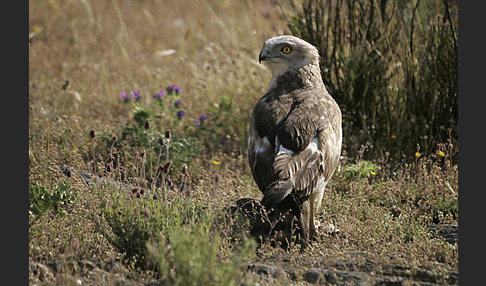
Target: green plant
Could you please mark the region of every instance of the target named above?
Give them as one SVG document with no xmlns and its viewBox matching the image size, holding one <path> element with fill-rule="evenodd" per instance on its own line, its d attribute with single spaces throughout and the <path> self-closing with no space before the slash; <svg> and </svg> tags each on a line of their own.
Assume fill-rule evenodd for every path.
<svg viewBox="0 0 486 286">
<path fill-rule="evenodd" d="M 169 159 L 173 161 L 175 167 L 179 169 L 183 164 L 188 164 L 200 154 L 202 147 L 199 140 L 195 137 L 183 136 L 173 133 L 170 143 L 164 143 L 163 147 L 160 143 L 160 140 L 164 140 L 164 134 L 155 128 L 151 130 L 149 136 L 147 136 L 147 131 L 143 128 L 134 125 L 130 126 L 124 126 L 120 131 L 108 129 L 104 130 L 101 137 L 106 147 L 111 148 L 112 143 L 114 148 L 118 148 L 118 155 L 121 161 L 125 162 L 134 161 L 136 152 L 143 150 L 156 155 L 160 154 L 160 161 L 157 156 L 152 156 L 146 160 L 148 170 L 151 162 L 154 167 L 159 161 L 159 163 Z M 113 134 L 119 134 L 117 142 L 113 143 Z M 170 155 L 167 159 L 167 148 L 170 148 Z"/>
<path fill-rule="evenodd" d="M 200 140 L 205 147 L 209 154 L 214 154 L 220 151 L 227 154 L 231 154 L 231 152 L 243 153 L 246 147 L 246 141 L 247 123 L 247 119 L 242 120 L 241 117 L 242 110 L 235 102 L 232 98 L 225 96 L 221 96 L 218 101 L 209 106 L 207 112 L 196 120 L 196 128 L 193 128 L 192 135 Z"/>
<path fill-rule="evenodd" d="M 99 191 L 99 196 L 102 201 L 101 208 L 103 212 L 103 216 L 111 232 L 104 232 L 104 235 L 117 250 L 124 254 L 124 259 L 127 264 L 133 263 L 135 267 L 142 269 L 146 269 L 151 266 L 147 264 L 146 243 L 151 239 L 157 240 L 160 232 L 167 235 L 169 231 L 183 227 L 186 225 L 196 225 L 200 228 L 204 229 L 208 229 L 211 223 L 207 212 L 203 212 L 201 207 L 193 204 L 181 195 L 177 195 L 167 200 L 163 200 L 155 196 L 144 191 L 138 190 L 132 193 L 107 186 L 102 186 L 102 190 Z M 106 191 L 111 191 L 111 193 L 106 193 Z"/>
<path fill-rule="evenodd" d="M 169 128 L 162 132 L 160 126 L 152 122 L 155 121 L 160 123 L 160 116 L 156 115 L 165 110 L 164 96 L 160 96 L 162 90 L 156 97 L 156 104 L 152 106 L 143 107 L 140 101 L 141 96 L 136 93 L 138 99 L 134 102 L 132 111 L 135 124 L 120 125 L 117 131 L 107 127 L 101 134 L 101 139 L 104 143 L 105 150 L 101 150 L 108 158 L 105 163 L 105 169 L 113 170 L 123 168 L 123 177 L 120 173 L 117 178 L 128 182 L 130 178 L 142 185 L 147 185 L 141 182 L 153 180 L 157 180 L 158 175 L 161 175 L 161 169 L 164 164 L 169 162 L 175 168 L 180 169 L 184 166 L 189 164 L 194 158 L 200 154 L 201 148 L 200 141 L 195 137 L 180 135 L 174 132 Z M 174 126 L 182 124 L 181 118 L 170 121 L 167 126 Z M 134 162 L 133 168 L 122 167 L 122 165 L 127 165 L 130 161 Z M 174 97 L 179 92 L 172 91 L 168 94 Z M 126 93 L 122 93 L 122 98 L 127 97 Z M 125 99 L 125 103 L 129 103 L 131 99 Z M 168 87 L 167 90 L 172 90 L 172 87 Z M 178 102 L 175 106 L 181 106 Z"/>
<path fill-rule="evenodd" d="M 63 181 L 60 184 L 56 184 L 52 193 L 46 187 L 39 185 L 29 185 L 29 214 L 35 216 L 35 222 L 46 213 L 51 210 L 57 215 L 66 216 L 65 206 L 69 204 L 74 204 L 75 196 L 72 191 L 71 186 L 68 182 Z"/>
<path fill-rule="evenodd" d="M 347 164 L 341 171 L 344 176 L 348 179 L 361 179 L 376 175 L 377 171 L 381 168 L 378 165 L 372 162 L 364 160 L 361 160 L 354 164 Z"/>
<path fill-rule="evenodd" d="M 451 140 L 457 149 L 457 46 L 457 0 L 435 1 L 428 0 L 406 1 L 376 1 L 340 0 L 336 1 L 324 0 L 306 0 L 288 16 L 288 25 L 292 33 L 314 44 L 320 51 L 322 76 L 326 87 L 341 107 L 343 114 L 343 143 L 350 157 L 356 157 L 361 142 L 370 142 L 375 148 L 367 153 L 366 159 L 385 157 L 386 151 L 397 161 L 409 162 L 414 160 L 415 147 L 418 143 L 427 155 L 437 144 Z M 453 160 L 457 163 L 457 155 Z"/>
<path fill-rule="evenodd" d="M 253 245 L 250 240 L 246 240 L 233 250 L 230 257 L 225 261 L 221 261 L 221 257 L 222 239 L 218 233 L 209 234 L 205 228 L 191 226 L 175 228 L 165 234 L 161 233 L 159 240 L 151 240 L 147 245 L 149 255 L 152 261 L 159 266 L 159 274 L 163 281 L 171 285 L 238 285 L 242 263 L 247 261 L 252 251 Z"/>
</svg>

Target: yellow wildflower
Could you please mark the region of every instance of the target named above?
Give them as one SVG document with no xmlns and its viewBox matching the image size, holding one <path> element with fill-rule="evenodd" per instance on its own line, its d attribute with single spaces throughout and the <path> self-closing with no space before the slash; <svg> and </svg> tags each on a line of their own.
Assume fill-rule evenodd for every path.
<svg viewBox="0 0 486 286">
<path fill-rule="evenodd" d="M 415 155 L 416 158 L 419 158 L 422 154 L 418 152 L 416 152 Z"/>
<path fill-rule="evenodd" d="M 221 164 L 221 162 L 219 161 L 212 161 L 213 164 L 216 165 L 216 166 Z"/>
<path fill-rule="evenodd" d="M 374 176 L 378 173 L 376 172 L 370 171 L 370 173 L 373 177 Z"/>
<path fill-rule="evenodd" d="M 440 157 L 444 157 L 445 155 L 446 154 L 442 151 L 439 151 L 438 154 Z"/>
<path fill-rule="evenodd" d="M 396 135 L 392 134 L 391 137 L 392 139 L 396 139 Z"/>
</svg>

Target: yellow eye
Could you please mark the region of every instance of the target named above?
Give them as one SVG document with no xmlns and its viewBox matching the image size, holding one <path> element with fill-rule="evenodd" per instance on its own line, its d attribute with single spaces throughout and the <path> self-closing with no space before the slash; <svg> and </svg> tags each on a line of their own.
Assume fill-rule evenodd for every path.
<svg viewBox="0 0 486 286">
<path fill-rule="evenodd" d="M 286 54 L 289 54 L 291 52 L 291 48 L 288 46 L 286 46 L 282 48 L 282 52 Z"/>
</svg>

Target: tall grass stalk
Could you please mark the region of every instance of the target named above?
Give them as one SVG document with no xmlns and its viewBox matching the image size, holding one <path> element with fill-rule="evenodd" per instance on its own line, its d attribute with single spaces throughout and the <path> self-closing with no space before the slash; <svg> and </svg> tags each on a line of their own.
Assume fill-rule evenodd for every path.
<svg viewBox="0 0 486 286">
<path fill-rule="evenodd" d="M 326 86 L 343 111 L 343 144 L 349 156 L 354 157 L 362 144 L 369 142 L 373 148 L 367 154 L 367 159 L 382 158 L 387 151 L 396 161 L 414 162 L 415 145 L 420 144 L 423 154 L 430 154 L 438 144 L 451 139 L 455 145 L 457 141 L 457 28 L 457 0 L 390 1 L 386 0 L 364 2 L 356 0 L 306 0 L 286 17 L 292 33 L 314 44 L 320 51 L 322 76 Z M 452 158 L 457 163 L 457 155 Z"/>
</svg>

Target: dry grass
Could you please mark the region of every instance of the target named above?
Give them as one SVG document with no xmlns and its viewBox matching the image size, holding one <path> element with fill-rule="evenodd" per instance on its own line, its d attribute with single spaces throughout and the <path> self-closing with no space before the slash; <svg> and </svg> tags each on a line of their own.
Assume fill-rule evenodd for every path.
<svg viewBox="0 0 486 286">
<path fill-rule="evenodd" d="M 116 1 L 63 1 L 54 5 L 55 1 L 50 1 L 51 5 L 30 2 L 30 30 L 43 29 L 32 41 L 29 58 L 29 69 L 31 101 L 43 101 L 44 105 L 67 114 L 76 114 L 87 120 L 86 125 L 97 126 L 121 121 L 124 116 L 119 99 L 121 91 L 138 89 L 149 103 L 151 94 L 173 83 L 179 84 L 190 98 L 187 108 L 197 113 L 201 112 L 222 95 L 230 95 L 242 106 L 250 106 L 265 89 L 268 76 L 263 66 L 257 64 L 258 53 L 264 39 L 280 32 L 275 26 L 285 27 L 277 9 L 269 3 L 236 2 L 222 1 L 212 3 L 205 1 L 148 1 L 144 2 Z M 60 88 L 66 79 L 70 81 L 69 91 L 63 92 Z M 263 16 L 261 10 L 267 6 L 270 11 L 268 17 Z M 161 57 L 160 52 L 174 50 L 174 54 Z M 76 100 L 76 92 L 82 100 Z"/>
<path fill-rule="evenodd" d="M 57 272 L 46 283 L 60 285 L 75 285 L 80 278 L 84 283 L 113 285 L 120 279 L 147 282 L 154 278 L 154 274 L 125 266 L 104 276 L 87 270 L 80 261 L 93 261 L 101 269 L 123 256 L 99 231 L 97 223 L 104 225 L 100 201 L 92 185 L 86 184 L 81 178 L 82 172 L 93 170 L 89 129 L 115 131 L 133 123 L 131 106 L 123 103 L 120 97 L 122 91 L 140 90 L 144 107 L 154 105 L 152 95 L 172 84 L 180 85 L 186 117 L 174 133 L 180 137 L 187 136 L 192 117 L 205 113 L 223 97 L 230 98 L 234 104 L 231 110 L 232 119 L 246 127 L 254 103 L 265 91 L 271 74 L 256 61 L 264 39 L 275 35 L 289 32 L 281 9 L 272 1 L 211 1 L 207 0 L 175 1 L 146 0 L 142 1 L 29 1 L 29 32 L 33 33 L 29 54 L 29 184 L 41 185 L 51 190 L 61 181 L 68 181 L 77 197 L 74 204 L 64 206 L 68 215 L 61 217 L 49 212 L 35 222 L 29 218 L 29 261 L 58 267 Z M 332 223 L 341 230 L 337 235 L 322 235 L 302 254 L 296 246 L 290 252 L 264 247 L 257 251 L 251 262 L 278 266 L 297 274 L 312 268 L 351 268 L 350 264 L 363 271 L 385 272 L 386 265 L 429 266 L 444 272 L 457 269 L 457 246 L 431 235 L 426 226 L 432 223 L 457 223 L 457 166 L 450 166 L 444 158 L 426 154 L 413 167 L 404 167 L 397 173 L 388 172 L 386 160 L 376 163 L 382 168 L 374 178 L 347 177 L 344 172 L 336 174 L 326 195 L 320 216 L 321 222 Z M 238 198 L 260 196 L 248 168 L 245 155 L 246 129 L 241 128 L 228 135 L 235 144 L 229 149 L 210 151 L 204 149 L 189 165 L 191 202 L 206 209 L 212 216 L 219 217 L 224 208 L 232 205 Z M 273 284 L 276 280 L 248 273 L 240 278 L 248 283 Z M 109 151 L 99 134 L 94 140 L 97 154 L 104 157 Z M 222 241 L 223 254 L 231 249 L 230 241 Z M 71 176 L 67 177 L 60 167 L 71 167 Z M 219 231 L 230 231 L 231 226 L 221 225 Z M 357 162 L 343 162 L 342 170 Z M 167 126 L 153 126 L 162 133 Z M 219 142 L 204 142 L 217 146 Z"/>
</svg>

